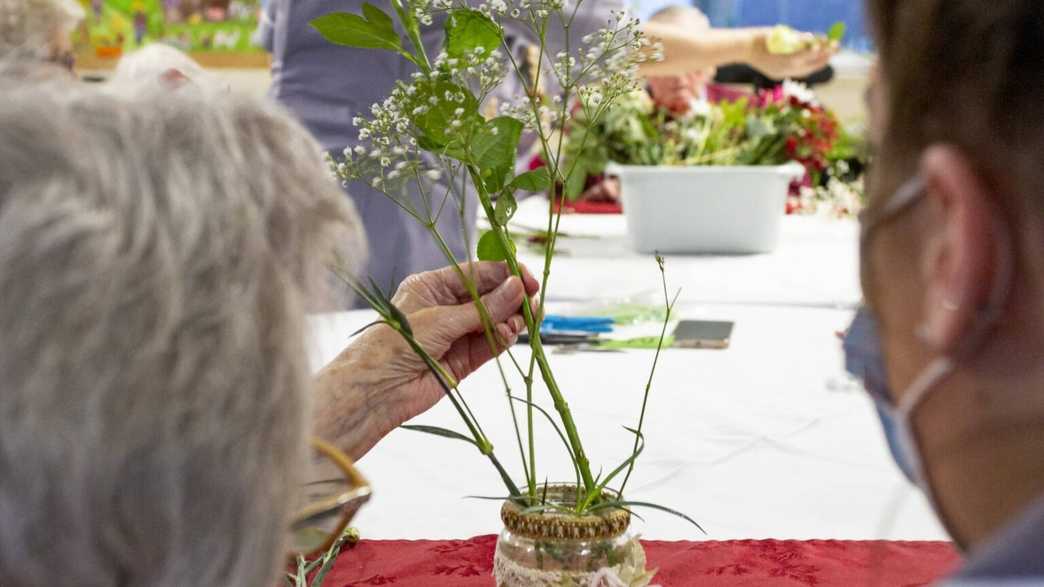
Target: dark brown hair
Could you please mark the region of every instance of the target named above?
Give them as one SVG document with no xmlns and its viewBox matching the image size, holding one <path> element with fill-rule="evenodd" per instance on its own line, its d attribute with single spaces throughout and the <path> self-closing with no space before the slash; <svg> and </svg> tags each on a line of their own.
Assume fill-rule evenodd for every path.
<svg viewBox="0 0 1044 587">
<path fill-rule="evenodd" d="M 1002 194 L 1019 193 L 1013 212 L 1044 211 L 1044 197 L 1039 196 L 1044 178 L 1044 1 L 1034 0 L 866 0 L 880 53 L 882 72 L 888 81 L 888 120 L 880 165 L 895 182 L 914 172 L 918 153 L 932 143 L 949 143 L 961 147 Z"/>
</svg>

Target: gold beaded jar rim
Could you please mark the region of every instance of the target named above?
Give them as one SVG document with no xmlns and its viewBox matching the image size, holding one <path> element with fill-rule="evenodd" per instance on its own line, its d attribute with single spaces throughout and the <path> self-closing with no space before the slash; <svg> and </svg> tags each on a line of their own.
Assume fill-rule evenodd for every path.
<svg viewBox="0 0 1044 587">
<path fill-rule="evenodd" d="M 512 501 L 505 501 L 501 510 L 501 519 L 506 529 L 511 533 L 533 540 L 550 540 L 573 541 L 606 540 L 618 537 L 625 533 L 629 527 L 631 515 L 628 511 L 616 508 L 607 508 L 592 514 L 580 516 L 557 512 L 523 513 L 524 507 Z M 568 507 L 576 504 L 576 487 L 571 485 L 556 485 L 546 487 L 546 498 L 548 502 Z M 617 499 L 615 494 L 607 492 L 604 497 L 608 499 Z"/>
</svg>

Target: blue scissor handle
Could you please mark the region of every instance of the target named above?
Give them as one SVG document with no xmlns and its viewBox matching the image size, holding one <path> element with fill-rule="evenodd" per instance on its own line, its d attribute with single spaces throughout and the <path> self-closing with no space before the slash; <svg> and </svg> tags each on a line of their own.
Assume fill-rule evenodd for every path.
<svg viewBox="0 0 1044 587">
<path fill-rule="evenodd" d="M 543 329 L 558 331 L 575 331 L 584 332 L 607 333 L 613 331 L 614 319 L 607 317 L 578 317 L 555 315 L 546 315 L 543 321 Z"/>
</svg>

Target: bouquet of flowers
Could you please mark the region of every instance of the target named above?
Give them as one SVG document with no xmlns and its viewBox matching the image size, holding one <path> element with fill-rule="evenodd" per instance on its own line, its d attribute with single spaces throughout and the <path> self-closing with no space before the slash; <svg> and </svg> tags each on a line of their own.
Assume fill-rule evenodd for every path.
<svg viewBox="0 0 1044 587">
<path fill-rule="evenodd" d="M 594 124 L 579 113 L 568 131 L 565 149 L 567 156 L 590 175 L 601 175 L 610 161 L 625 165 L 668 166 L 746 166 L 779 165 L 793 160 L 801 163 L 807 171 L 804 180 L 792 184 L 788 212 L 812 213 L 826 210 L 839 215 L 856 214 L 862 206 L 861 173 L 866 159 L 859 141 L 844 129 L 833 112 L 820 104 L 813 93 L 801 84 L 786 82 L 778 87 L 734 100 L 715 103 L 703 101 L 694 103 L 688 113 L 678 116 L 657 105 L 645 90 L 640 90 L 620 99 L 615 109 Z"/>
</svg>

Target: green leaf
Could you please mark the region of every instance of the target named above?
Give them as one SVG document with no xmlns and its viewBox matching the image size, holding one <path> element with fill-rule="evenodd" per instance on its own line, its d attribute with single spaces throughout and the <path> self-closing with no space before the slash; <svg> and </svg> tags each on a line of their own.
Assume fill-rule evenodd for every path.
<svg viewBox="0 0 1044 587">
<path fill-rule="evenodd" d="M 546 166 L 541 168 L 521 174 L 514 178 L 509 187 L 531 192 L 542 192 L 547 190 L 550 186 L 550 179 Z"/>
<path fill-rule="evenodd" d="M 457 58 L 472 54 L 479 46 L 483 49 L 484 55 L 488 55 L 502 44 L 503 38 L 502 30 L 496 23 L 480 12 L 466 9 L 458 9 L 450 12 L 445 24 L 445 50 L 450 57 Z"/>
<path fill-rule="evenodd" d="M 477 257 L 482 261 L 505 261 L 509 256 L 503 247 L 499 238 L 494 231 L 488 231 L 483 234 L 478 243 L 477 250 Z M 516 251 L 514 243 L 509 238 L 508 242 L 511 250 L 512 257 Z"/>
<path fill-rule="evenodd" d="M 565 183 L 565 196 L 567 201 L 574 201 L 581 196 L 586 185 L 590 166 L 586 158 L 582 157 L 575 161 L 570 174 Z"/>
<path fill-rule="evenodd" d="M 367 49 L 381 49 L 396 52 L 403 52 L 401 40 L 390 17 L 378 8 L 366 2 L 363 6 L 363 16 L 345 12 L 334 12 L 319 17 L 311 21 L 310 25 L 314 28 L 329 42 L 344 46 Z"/>
<path fill-rule="evenodd" d="M 502 226 L 506 226 L 517 210 L 518 206 L 517 202 L 513 194 L 509 191 L 503 191 L 497 199 L 495 210 L 495 219 L 498 224 Z"/>
<path fill-rule="evenodd" d="M 517 156 L 517 150 L 524 123 L 514 118 L 505 116 L 496 118 L 486 123 L 473 137 L 470 147 L 472 160 L 479 168 L 488 191 L 496 192 L 502 189 L 513 170 Z"/>
<path fill-rule="evenodd" d="M 478 112 L 479 103 L 470 90 L 446 80 L 429 80 L 416 83 L 417 90 L 413 104 L 425 107 L 425 112 L 415 117 L 414 122 L 422 134 L 418 137 L 418 144 L 425 150 L 444 153 L 449 156 L 460 159 L 464 158 L 464 148 L 475 127 L 482 123 L 482 119 Z M 453 125 L 454 121 L 461 121 L 457 127 Z M 457 114 L 458 109 L 462 110 L 461 115 Z"/>
<path fill-rule="evenodd" d="M 477 447 L 477 445 L 474 440 L 455 431 L 439 427 L 422 425 L 402 425 L 399 427 L 404 429 L 462 441 Z"/>
<path fill-rule="evenodd" d="M 587 511 L 591 513 L 605 509 L 635 507 L 648 508 L 668 513 L 688 521 L 706 535 L 706 531 L 694 519 L 687 515 L 678 511 L 654 503 L 631 501 L 609 501 L 596 505 Z"/>
<path fill-rule="evenodd" d="M 833 42 L 840 42 L 844 37 L 847 31 L 847 27 L 846 23 L 842 21 L 838 21 L 830 27 L 827 36 L 828 39 Z"/>
</svg>

